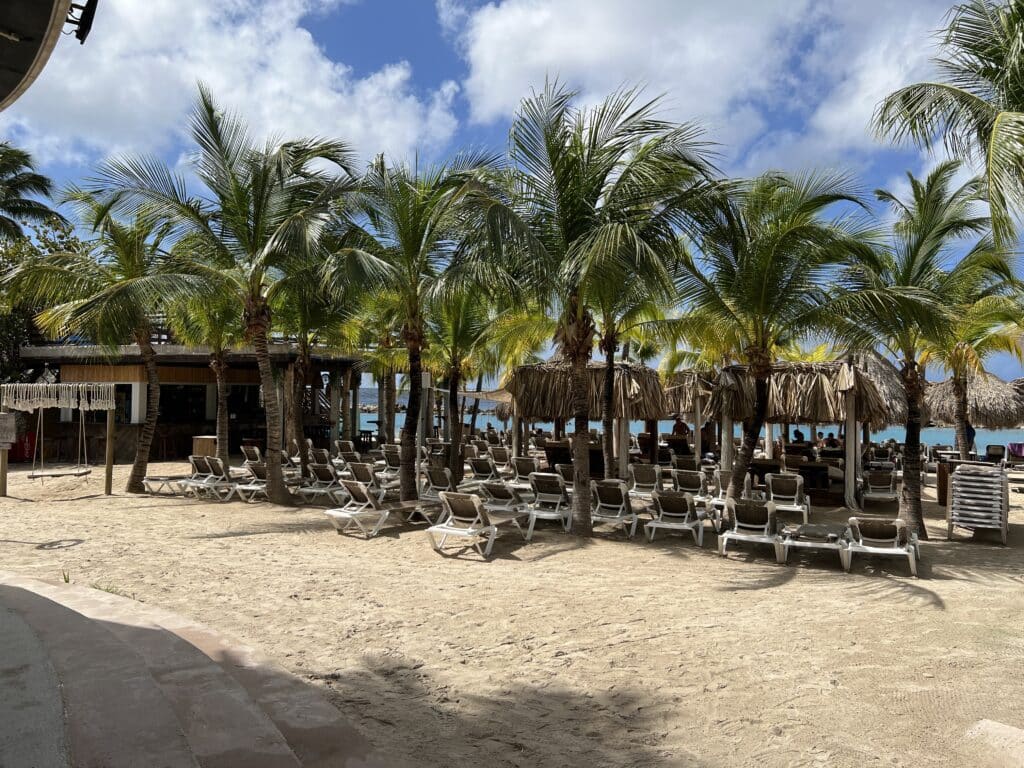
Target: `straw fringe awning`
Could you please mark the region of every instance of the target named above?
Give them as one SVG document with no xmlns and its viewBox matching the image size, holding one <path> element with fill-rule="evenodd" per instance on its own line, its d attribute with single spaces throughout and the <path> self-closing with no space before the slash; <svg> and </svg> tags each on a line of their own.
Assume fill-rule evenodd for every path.
<svg viewBox="0 0 1024 768">
<path fill-rule="evenodd" d="M 116 407 L 114 383 L 13 383 L 0 386 L 0 403 L 4 408 L 30 412 L 40 408 L 66 408 L 84 410 L 110 410 Z"/>
<path fill-rule="evenodd" d="M 510 375 L 503 388 L 512 394 L 518 415 L 529 420 L 548 420 L 572 417 L 572 387 L 570 366 L 563 361 L 548 362 L 517 367 Z M 646 366 L 618 361 L 615 365 L 613 392 L 613 416 L 634 419 L 661 419 L 671 412 L 665 398 L 661 380 L 657 371 Z M 606 366 L 603 362 L 594 361 L 588 364 L 588 401 L 589 419 L 596 420 L 601 418 Z"/>
<path fill-rule="evenodd" d="M 1024 423 L 1024 394 L 1019 387 L 990 375 L 980 375 L 971 378 L 967 384 L 968 420 L 973 426 L 990 429 L 1014 428 Z M 931 421 L 949 426 L 955 424 L 955 401 L 952 378 L 941 382 L 930 384 L 926 390 L 925 399 L 929 409 Z"/>
<path fill-rule="evenodd" d="M 870 373 L 862 359 L 851 358 L 852 362 L 838 361 L 827 363 L 780 363 L 772 366 L 769 382 L 769 399 L 766 417 L 768 422 L 814 424 L 842 423 L 846 418 L 846 393 L 852 390 L 856 396 L 858 421 L 867 421 L 876 429 L 905 419 L 906 403 L 900 386 L 898 398 L 885 398 L 879 388 L 891 392 L 893 375 L 898 379 L 898 373 L 890 366 L 891 372 L 885 371 L 883 361 L 871 365 Z M 715 415 L 729 414 L 734 421 L 741 421 L 753 415 L 755 399 L 755 381 L 745 366 L 729 366 L 720 372 L 712 391 L 711 410 Z"/>
<path fill-rule="evenodd" d="M 693 369 L 689 369 L 663 375 L 665 401 L 669 414 L 692 418 L 695 412 L 697 397 L 703 399 L 703 409 L 707 409 L 707 404 L 712 393 L 714 374 L 706 371 L 700 371 Z"/>
</svg>

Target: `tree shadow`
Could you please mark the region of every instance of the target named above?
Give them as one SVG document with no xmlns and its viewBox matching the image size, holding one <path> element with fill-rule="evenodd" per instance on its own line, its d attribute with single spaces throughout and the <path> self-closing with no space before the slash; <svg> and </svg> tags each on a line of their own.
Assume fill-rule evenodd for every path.
<svg viewBox="0 0 1024 768">
<path fill-rule="evenodd" d="M 69 538 L 71 539 L 60 539 L 48 542 L 33 542 L 17 540 L 0 539 L 0 544 L 22 544 L 32 546 L 38 550 L 53 550 L 70 548 L 84 543 L 86 539 Z"/>
<path fill-rule="evenodd" d="M 321 534 L 335 530 L 329 521 L 325 519 L 323 521 L 315 520 L 298 520 L 270 523 L 257 524 L 247 527 L 192 535 L 188 537 L 194 540 L 235 538 L 277 534 Z"/>
<path fill-rule="evenodd" d="M 391 740 L 411 762 L 422 768 L 472 766 L 551 768 L 613 766 L 696 766 L 710 765 L 691 753 L 665 747 L 665 717 L 685 710 L 685 703 L 657 699 L 656 693 L 618 686 L 611 690 L 575 690 L 556 681 L 542 685 L 511 681 L 495 696 L 447 684 L 445 671 L 395 655 L 365 657 L 362 668 L 336 671 L 307 671 L 305 676 L 327 689 L 328 698 L 376 744 Z M 421 740 L 442 746 L 436 750 L 422 747 Z"/>
</svg>

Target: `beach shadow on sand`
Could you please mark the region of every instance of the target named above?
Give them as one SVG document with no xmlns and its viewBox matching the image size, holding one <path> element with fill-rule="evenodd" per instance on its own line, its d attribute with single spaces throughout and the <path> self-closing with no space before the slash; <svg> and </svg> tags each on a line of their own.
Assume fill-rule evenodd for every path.
<svg viewBox="0 0 1024 768">
<path fill-rule="evenodd" d="M 691 752 L 659 745 L 664 739 L 664 718 L 668 711 L 685 709 L 685 702 L 657 701 L 650 692 L 617 686 L 607 691 L 580 691 L 558 686 L 510 685 L 495 696 L 455 688 L 440 681 L 445 678 L 443 671 L 396 655 L 366 657 L 362 668 L 336 672 L 306 672 L 306 678 L 325 688 L 332 703 L 373 741 L 380 742 L 380 733 L 387 733 L 403 744 L 419 766 L 529 766 L 533 768 L 564 768 L 608 766 L 710 766 Z M 443 735 L 440 741 L 446 745 L 444 753 L 417 754 L 415 734 L 426 729 Z"/>
</svg>

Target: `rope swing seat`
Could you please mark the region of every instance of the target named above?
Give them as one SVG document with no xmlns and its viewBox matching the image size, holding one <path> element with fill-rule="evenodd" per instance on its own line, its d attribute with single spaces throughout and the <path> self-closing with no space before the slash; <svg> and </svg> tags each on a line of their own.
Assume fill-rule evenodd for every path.
<svg viewBox="0 0 1024 768">
<path fill-rule="evenodd" d="M 32 468 L 27 477 L 34 479 L 87 476 L 93 471 L 89 463 L 85 427 L 85 412 L 97 410 L 109 411 L 115 408 L 115 385 L 90 383 L 43 383 L 29 384 L 4 384 L 0 389 L 0 402 L 4 408 L 27 412 L 36 412 L 36 439 L 33 451 Z M 44 412 L 45 408 L 66 408 L 78 411 L 78 429 L 74 465 L 50 467 L 45 466 L 44 433 Z"/>
</svg>

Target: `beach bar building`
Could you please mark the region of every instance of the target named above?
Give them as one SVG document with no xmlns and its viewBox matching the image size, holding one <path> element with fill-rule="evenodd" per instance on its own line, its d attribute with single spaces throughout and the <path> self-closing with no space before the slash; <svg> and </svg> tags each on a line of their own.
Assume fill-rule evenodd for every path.
<svg viewBox="0 0 1024 768">
<path fill-rule="evenodd" d="M 91 345 L 58 344 L 22 347 L 21 360 L 32 378 L 69 383 L 112 383 L 115 388 L 115 461 L 125 462 L 133 460 L 138 435 L 146 414 L 146 371 L 137 345 L 125 345 L 113 350 Z M 160 385 L 160 412 L 151 454 L 153 460 L 181 459 L 193 452 L 194 438 L 214 435 L 216 421 L 217 391 L 208 349 L 168 343 L 155 344 Z M 355 422 L 352 415 L 358 389 L 357 359 L 315 349 L 311 355 L 312 371 L 303 408 L 306 436 L 325 446 L 340 434 L 343 421 Z M 265 446 L 266 428 L 257 361 L 252 351 L 244 348 L 228 352 L 226 377 L 228 382 L 229 450 L 234 453 L 243 444 Z M 48 456 L 56 461 L 71 455 L 78 427 L 69 408 L 45 412 Z M 270 350 L 271 361 L 281 374 L 277 377 L 282 404 L 289 366 L 295 366 L 298 355 L 295 344 L 271 343 Z M 101 445 L 104 433 L 101 414 L 86 414 L 86 439 Z M 31 434 L 35 425 L 25 425 L 24 431 Z"/>
</svg>

